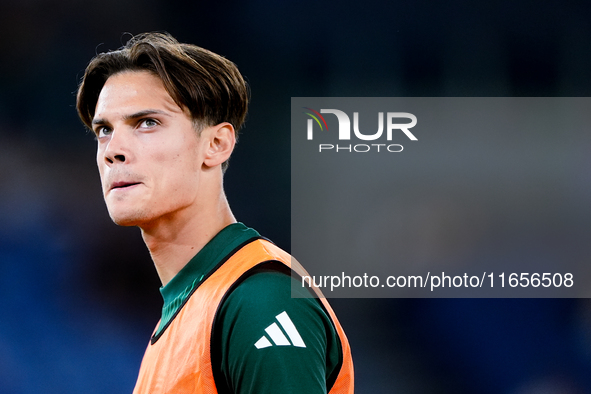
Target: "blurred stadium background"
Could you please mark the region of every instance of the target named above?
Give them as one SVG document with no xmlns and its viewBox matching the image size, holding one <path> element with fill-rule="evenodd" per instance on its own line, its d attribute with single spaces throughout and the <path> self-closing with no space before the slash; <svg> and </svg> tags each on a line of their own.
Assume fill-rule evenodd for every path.
<svg viewBox="0 0 591 394">
<path fill-rule="evenodd" d="M 110 222 L 103 203 L 94 158 L 94 141 L 76 117 L 74 92 L 85 67 L 93 54 L 122 46 L 132 32 L 168 31 L 181 41 L 194 43 L 224 55 L 236 63 L 251 85 L 252 101 L 249 118 L 226 177 L 227 194 L 238 219 L 290 250 L 290 96 L 589 96 L 591 92 L 591 5 L 582 1 L 512 1 L 476 2 L 453 0 L 447 2 L 366 0 L 361 2 L 262 1 L 190 2 L 175 0 L 89 0 L 4 0 L 0 5 L 2 23 L 0 39 L 0 291 L 0 393 L 131 393 L 146 344 L 160 313 L 159 283 L 137 229 L 119 228 Z M 332 302 L 350 338 L 356 366 L 357 393 L 591 393 L 591 304 L 588 299 L 339 300 Z M 591 154 L 581 157 L 580 173 L 574 175 L 580 196 L 591 194 Z M 511 201 L 511 190 L 500 190 L 501 201 Z M 591 153 L 589 139 L 580 146 Z M 531 220 L 533 238 L 540 231 Z"/>
</svg>

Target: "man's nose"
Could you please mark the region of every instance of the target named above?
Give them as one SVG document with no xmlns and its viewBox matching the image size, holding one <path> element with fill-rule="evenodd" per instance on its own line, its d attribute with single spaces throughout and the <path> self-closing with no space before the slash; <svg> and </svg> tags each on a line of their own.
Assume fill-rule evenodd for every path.
<svg viewBox="0 0 591 394">
<path fill-rule="evenodd" d="M 109 141 L 104 154 L 105 161 L 109 164 L 113 164 L 118 162 L 123 163 L 129 160 L 130 153 L 129 148 L 129 142 L 123 130 L 113 130 Z"/>
</svg>

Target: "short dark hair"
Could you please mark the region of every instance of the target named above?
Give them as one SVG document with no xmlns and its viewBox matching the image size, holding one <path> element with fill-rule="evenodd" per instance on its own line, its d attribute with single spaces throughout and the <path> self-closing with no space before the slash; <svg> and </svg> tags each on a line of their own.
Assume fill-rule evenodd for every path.
<svg viewBox="0 0 591 394">
<path fill-rule="evenodd" d="M 133 37 L 120 49 L 99 54 L 93 58 L 87 67 L 78 89 L 76 106 L 80 118 L 87 127 L 92 128 L 92 121 L 100 92 L 109 77 L 125 71 L 149 71 L 161 79 L 166 90 L 179 107 L 188 110 L 198 131 L 205 127 L 227 122 L 233 125 L 237 137 L 245 119 L 248 107 L 249 95 L 247 84 L 234 63 L 215 53 L 195 45 L 180 43 L 168 33 L 144 33 Z M 224 171 L 228 165 L 226 161 L 221 167 Z"/>
</svg>

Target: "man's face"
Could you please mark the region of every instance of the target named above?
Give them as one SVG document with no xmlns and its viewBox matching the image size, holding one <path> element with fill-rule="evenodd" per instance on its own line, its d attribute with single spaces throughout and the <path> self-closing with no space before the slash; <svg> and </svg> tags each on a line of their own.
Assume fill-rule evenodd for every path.
<svg viewBox="0 0 591 394">
<path fill-rule="evenodd" d="M 203 163 L 204 141 L 199 137 L 188 114 L 176 104 L 165 89 L 161 80 L 148 71 L 118 73 L 108 79 L 100 93 L 92 125 L 98 139 L 97 161 L 104 197 L 110 216 L 116 224 L 147 226 L 162 218 L 172 217 L 197 205 L 201 167 Z"/>
</svg>

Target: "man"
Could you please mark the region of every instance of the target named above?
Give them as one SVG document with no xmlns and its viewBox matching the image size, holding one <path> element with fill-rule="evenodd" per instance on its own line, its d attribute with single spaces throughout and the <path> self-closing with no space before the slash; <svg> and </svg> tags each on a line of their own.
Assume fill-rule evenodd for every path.
<svg viewBox="0 0 591 394">
<path fill-rule="evenodd" d="M 291 298 L 290 256 L 259 235 L 256 231 L 236 222 L 224 194 L 223 175 L 247 111 L 248 93 L 246 85 L 235 65 L 221 56 L 193 45 L 181 44 L 167 34 L 150 33 L 134 37 L 122 49 L 97 55 L 87 68 L 77 94 L 77 109 L 82 121 L 94 131 L 98 142 L 97 161 L 105 200 L 111 218 L 119 225 L 139 227 L 163 285 L 161 289 L 164 300 L 162 315 L 143 359 L 134 393 L 353 393 L 353 369 L 349 346 L 345 334 L 325 299 L 309 297 L 309 289 L 299 288 L 302 298 Z"/>
</svg>

